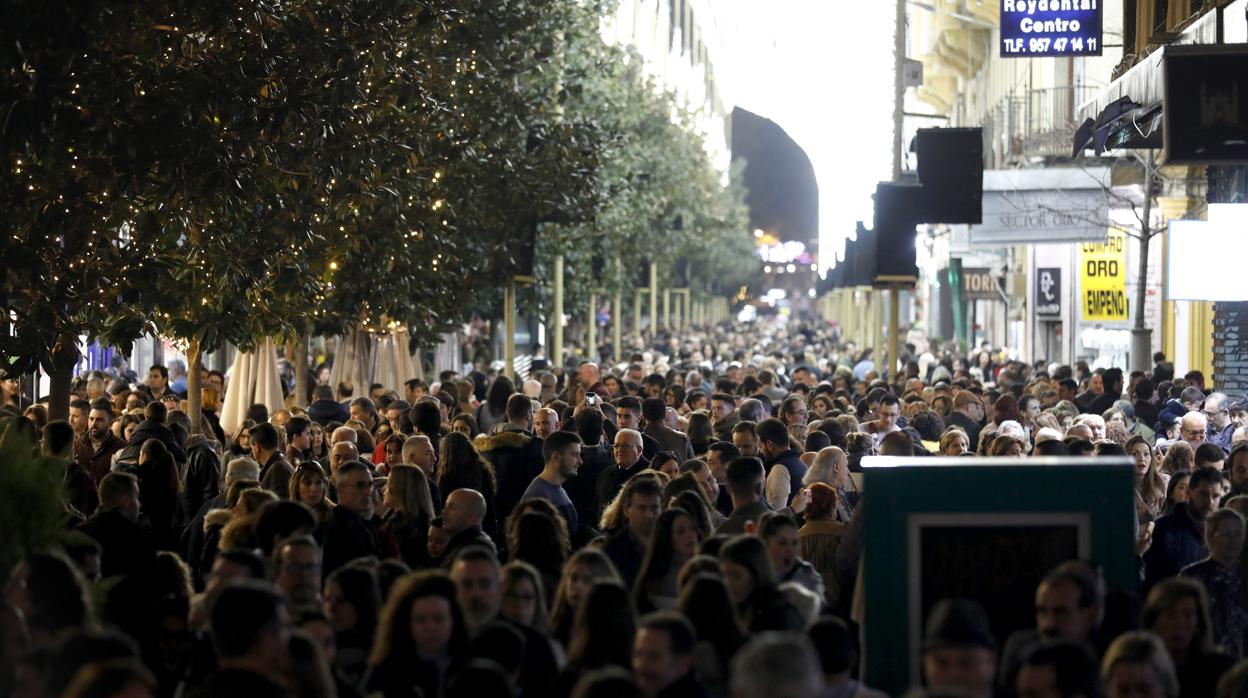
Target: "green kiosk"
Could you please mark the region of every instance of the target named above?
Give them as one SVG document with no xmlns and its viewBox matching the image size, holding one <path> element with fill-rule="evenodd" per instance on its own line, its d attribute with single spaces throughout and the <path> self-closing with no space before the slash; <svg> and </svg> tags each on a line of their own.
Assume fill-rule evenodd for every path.
<svg viewBox="0 0 1248 698">
<path fill-rule="evenodd" d="M 902 458 L 876 457 L 863 460 L 864 553 L 861 583 L 865 684 L 897 696 L 922 683 L 919 654 L 928 609 L 944 597 L 974 598 L 987 609 L 999 647 L 1012 631 L 1034 626 L 1034 590 L 1039 581 L 1053 566 L 1071 559 L 1090 559 L 1102 566 L 1108 588 L 1133 592 L 1138 587 L 1135 542 L 1134 474 L 1130 458 Z"/>
</svg>

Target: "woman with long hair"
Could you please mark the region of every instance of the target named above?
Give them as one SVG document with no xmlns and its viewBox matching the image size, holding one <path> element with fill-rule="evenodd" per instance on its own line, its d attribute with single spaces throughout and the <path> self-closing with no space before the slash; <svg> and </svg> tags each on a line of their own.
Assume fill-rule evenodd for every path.
<svg viewBox="0 0 1248 698">
<path fill-rule="evenodd" d="M 311 447 L 312 459 L 319 462 L 327 462 L 329 455 L 329 451 L 324 429 L 319 423 L 313 422 L 310 427 L 312 440 Z"/>
<path fill-rule="evenodd" d="M 1175 441 L 1168 446 L 1161 464 L 1161 472 L 1172 476 L 1179 471 L 1193 471 L 1195 467 L 1195 451 L 1189 444 L 1183 441 Z"/>
<path fill-rule="evenodd" d="M 443 498 L 443 505 L 452 492 L 458 489 L 474 489 L 484 497 L 486 504 L 486 513 L 482 525 L 483 531 L 493 539 L 498 540 L 498 528 L 495 510 L 495 498 L 497 490 L 497 483 L 493 466 L 480 457 L 467 436 L 457 431 L 445 435 L 441 440 L 436 482 Z"/>
<path fill-rule="evenodd" d="M 670 508 L 661 514 L 649 542 L 633 591 L 638 610 L 644 613 L 656 610 L 670 610 L 675 606 L 679 590 L 677 586 L 677 575 L 683 565 L 695 555 L 702 536 L 692 516 L 682 508 Z"/>
<path fill-rule="evenodd" d="M 725 545 L 720 552 L 720 567 L 723 580 L 736 609 L 742 625 L 752 633 L 768 631 L 799 631 L 804 625 L 804 619 L 800 613 L 778 588 L 778 582 L 764 543 L 761 539 L 753 536 L 737 536 Z"/>
<path fill-rule="evenodd" d="M 487 392 L 485 401 L 477 408 L 475 416 L 478 427 L 484 433 L 490 434 L 495 425 L 506 421 L 506 407 L 509 397 L 517 391 L 511 380 L 505 376 L 499 374 L 490 385 Z"/>
<path fill-rule="evenodd" d="M 309 507 L 317 521 L 318 527 L 324 524 L 332 514 L 335 505 L 328 497 L 330 483 L 328 477 L 319 464 L 313 461 L 307 461 L 299 465 L 294 471 L 289 484 L 288 498 L 302 503 Z"/>
<path fill-rule="evenodd" d="M 651 461 L 651 467 L 654 471 L 667 474 L 670 477 L 675 477 L 679 472 L 680 461 L 674 452 L 670 451 L 659 451 Z"/>
<path fill-rule="evenodd" d="M 441 695 L 448 676 L 468 655 L 468 638 L 454 583 L 445 573 L 438 571 L 424 571 L 412 574 L 397 583 L 382 613 L 369 661 L 369 675 L 366 682 L 367 691 L 380 693 L 384 698 L 403 698 Z"/>
<path fill-rule="evenodd" d="M 995 436 L 988 451 L 988 456 L 999 457 L 1022 457 L 1025 453 L 1025 445 L 1022 440 L 1010 434 L 1000 433 Z"/>
<path fill-rule="evenodd" d="M 533 566 L 518 560 L 513 560 L 502 567 L 502 604 L 500 612 L 504 618 L 533 629 L 546 636 L 549 621 L 547 601 L 541 574 Z"/>
<path fill-rule="evenodd" d="M 1166 491 L 1166 496 L 1163 507 L 1162 513 L 1163 515 L 1171 513 L 1175 505 L 1182 502 L 1187 502 L 1190 481 L 1191 471 L 1187 470 L 1180 470 L 1171 474 Z"/>
<path fill-rule="evenodd" d="M 386 486 L 384 500 L 388 510 L 382 521 L 382 529 L 392 535 L 398 543 L 401 558 L 413 570 L 430 566 L 433 562 L 427 551 L 427 539 L 430 522 L 436 516 L 427 479 L 422 470 L 416 465 L 398 464 L 391 467 Z"/>
<path fill-rule="evenodd" d="M 470 439 L 474 439 L 481 433 L 476 421 L 471 413 L 462 413 L 455 416 L 451 421 L 451 430 L 462 433 Z"/>
<path fill-rule="evenodd" d="M 701 680 L 714 695 L 725 695 L 731 659 L 748 639 L 738 620 L 732 601 L 722 580 L 717 574 L 699 573 L 690 577 L 683 587 L 676 607 L 694 626 L 698 640 L 693 653 L 695 667 Z"/>
<path fill-rule="evenodd" d="M 225 435 L 220 423 L 218 412 L 221 408 L 221 394 L 213 387 L 203 387 L 201 391 L 201 411 L 204 421 L 208 426 L 214 438 L 222 445 L 226 443 Z"/>
<path fill-rule="evenodd" d="M 1210 619 L 1208 598 L 1204 586 L 1193 578 L 1173 577 L 1159 582 L 1148 594 L 1141 617 L 1141 626 L 1161 639 L 1177 671 L 1181 696 L 1213 696 L 1219 679 L 1234 663 L 1233 658 L 1218 651 L 1213 642 L 1213 627 Z"/>
<path fill-rule="evenodd" d="M 250 435 L 250 431 L 257 423 L 251 419 L 245 419 L 237 432 L 231 436 L 230 435 L 225 461 L 232 460 L 237 457 L 251 457 Z"/>
<path fill-rule="evenodd" d="M 1147 439 L 1136 434 L 1126 441 L 1125 450 L 1135 461 L 1135 501 L 1140 523 L 1147 523 L 1160 517 L 1165 504 L 1167 488 L 1169 477 L 1160 472 L 1161 459 Z"/>
<path fill-rule="evenodd" d="M 1117 637 L 1108 648 L 1101 664 L 1101 676 L 1107 698 L 1135 698 L 1139 696 L 1157 696 L 1167 698 L 1180 698 L 1180 687 L 1174 664 L 1161 640 L 1155 634 L 1145 631 L 1131 631 Z"/>
<path fill-rule="evenodd" d="M 717 440 L 711 419 L 704 410 L 692 411 L 688 416 L 688 427 L 685 431 L 696 456 L 704 456 L 708 450 L 711 443 Z"/>
<path fill-rule="evenodd" d="M 551 637 L 568 647 L 571 637 L 571 629 L 578 610 L 590 588 L 597 582 L 606 581 L 623 583 L 613 563 L 600 549 L 587 547 L 578 551 L 565 563 L 562 576 L 552 606 L 550 622 Z"/>
<path fill-rule="evenodd" d="M 331 573 L 325 582 L 323 596 L 323 607 L 334 628 L 336 646 L 335 664 L 341 673 L 357 685 L 364 679 L 369 666 L 369 654 L 378 625 L 379 609 L 383 603 L 375 570 L 362 564 L 348 564 Z"/>
<path fill-rule="evenodd" d="M 514 519 L 514 525 L 509 532 L 508 545 L 510 560 L 527 563 L 539 572 L 546 587 L 551 587 L 557 582 L 569 549 L 560 538 L 560 531 L 556 520 L 544 511 L 529 510 Z"/>
<path fill-rule="evenodd" d="M 838 496 L 838 505 L 835 514 L 836 520 L 848 523 L 853 514 L 854 504 L 846 494 L 847 489 L 853 489 L 855 499 L 859 495 L 850 476 L 848 456 L 838 446 L 828 446 L 818 451 L 802 481 L 805 486 L 810 487 L 817 483 L 823 483 L 835 490 Z"/>
<path fill-rule="evenodd" d="M 619 377 L 613 374 L 610 374 L 600 379 L 605 388 L 605 393 L 604 397 L 610 400 L 624 396 L 625 392 L 623 383 Z"/>
<path fill-rule="evenodd" d="M 182 484 L 174 457 L 159 439 L 149 439 L 141 445 L 137 466 L 123 466 L 123 471 L 132 472 L 139 480 L 141 508 L 150 521 L 153 538 L 158 549 L 173 550 L 177 542 L 175 531 L 178 513 L 178 497 Z"/>
<path fill-rule="evenodd" d="M 567 651 L 567 663 L 557 683 L 556 695 L 567 696 L 578 678 L 585 673 L 610 666 L 632 669 L 633 639 L 637 631 L 638 619 L 632 596 L 622 584 L 612 581 L 600 581 L 592 585 L 576 614 Z"/>
<path fill-rule="evenodd" d="M 799 530 L 800 557 L 812 564 L 822 577 L 824 583 L 825 599 L 829 605 L 835 606 L 842 592 L 837 581 L 837 556 L 842 536 L 847 524 L 836 519 L 840 497 L 838 490 L 822 481 L 810 484 L 811 499 L 805 510 L 805 523 Z"/>
<path fill-rule="evenodd" d="M 505 524 L 506 534 L 506 548 L 509 556 L 515 556 L 514 551 L 520 547 L 518 527 L 521 517 L 528 512 L 536 512 L 544 514 L 551 518 L 556 525 L 557 531 L 554 538 L 547 542 L 562 551 L 562 556 L 565 560 L 571 551 L 571 542 L 566 520 L 550 500 L 542 498 L 530 498 L 517 504 L 508 517 Z M 553 603 L 553 586 L 547 590 Z"/>
</svg>

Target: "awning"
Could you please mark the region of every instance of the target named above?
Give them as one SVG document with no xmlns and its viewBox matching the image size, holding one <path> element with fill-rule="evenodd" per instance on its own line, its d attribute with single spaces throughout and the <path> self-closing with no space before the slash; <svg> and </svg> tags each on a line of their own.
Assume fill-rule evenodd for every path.
<svg viewBox="0 0 1248 698">
<path fill-rule="evenodd" d="M 1161 46 L 1146 56 L 1077 109 L 1077 117 L 1083 121 L 1073 143 L 1075 156 L 1087 148 L 1094 148 L 1098 154 L 1106 150 L 1121 149 L 1154 149 L 1162 147 L 1162 104 L 1164 92 L 1164 65 L 1167 46 Z M 1248 0 L 1237 0 L 1210 10 L 1184 28 L 1172 45 L 1248 43 Z"/>
<path fill-rule="evenodd" d="M 1127 97 L 1122 97 L 1109 105 L 1094 119 L 1086 119 L 1076 132 L 1074 137 L 1072 157 L 1078 157 L 1085 150 L 1092 148 L 1098 156 L 1107 151 L 1122 149 L 1161 149 L 1163 145 L 1163 117 L 1161 101 L 1144 107 Z"/>
</svg>

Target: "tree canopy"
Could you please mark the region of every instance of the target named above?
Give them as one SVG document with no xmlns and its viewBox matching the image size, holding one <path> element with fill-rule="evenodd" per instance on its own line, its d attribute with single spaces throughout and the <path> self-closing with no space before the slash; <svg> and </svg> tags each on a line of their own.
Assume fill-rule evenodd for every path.
<svg viewBox="0 0 1248 698">
<path fill-rule="evenodd" d="M 10 374 L 74 363 L 79 335 L 123 345 L 145 333 L 177 337 L 207 351 L 231 343 L 247 349 L 266 337 L 406 325 L 420 344 L 497 302 L 480 292 L 531 269 L 543 279 L 557 253 L 570 261 L 569 300 L 578 303 L 594 288 L 632 282 L 604 272 L 613 259 L 628 271 L 651 259 L 661 260 L 664 279 L 722 292 L 750 270 L 743 191 L 712 166 L 689 108 L 645 79 L 639 56 L 602 40 L 598 28 L 610 4 L 567 0 L 271 0 L 249 4 L 142 0 L 98 10 L 65 0 L 19 0 L 0 31 L 1 149 L 10 176 L 0 186 L 0 205 L 8 215 L 0 245 L 3 366 Z M 544 291 L 533 310 L 546 309 Z"/>
</svg>

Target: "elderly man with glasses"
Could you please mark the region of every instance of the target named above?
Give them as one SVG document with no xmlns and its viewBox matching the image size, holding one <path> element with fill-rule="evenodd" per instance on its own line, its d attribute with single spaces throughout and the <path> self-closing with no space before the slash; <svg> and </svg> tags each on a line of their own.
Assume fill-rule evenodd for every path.
<svg viewBox="0 0 1248 698">
<path fill-rule="evenodd" d="M 1229 452 L 1235 427 L 1231 419 L 1228 397 L 1222 393 L 1215 392 L 1210 394 L 1204 401 L 1202 413 L 1207 420 L 1206 440 L 1216 445 L 1225 452 Z"/>
<path fill-rule="evenodd" d="M 1182 417 L 1180 423 L 1180 438 L 1185 441 L 1195 450 L 1206 441 L 1207 435 L 1208 420 L 1202 412 L 1192 411 Z"/>
</svg>

